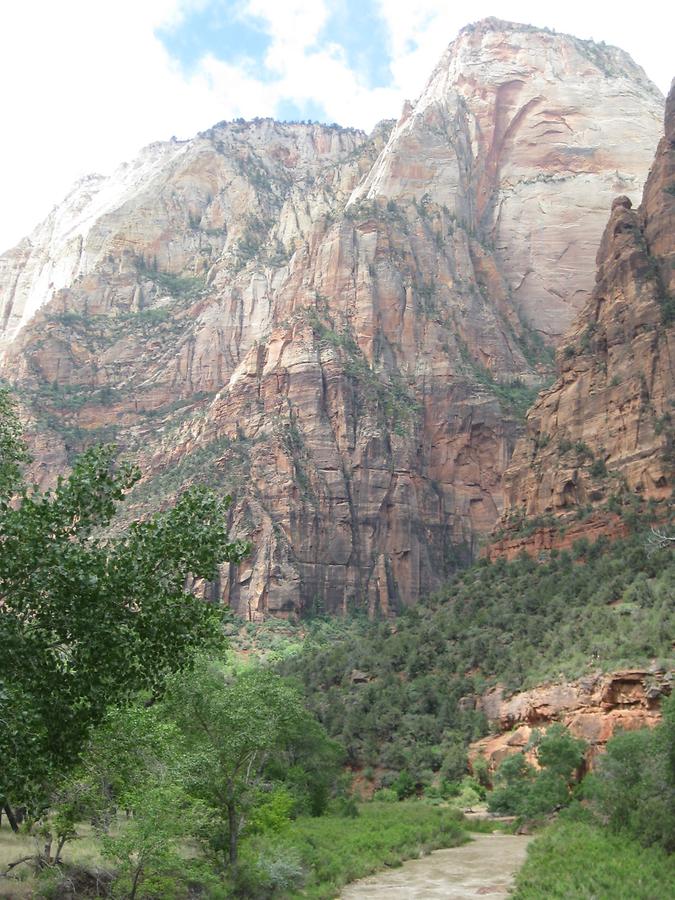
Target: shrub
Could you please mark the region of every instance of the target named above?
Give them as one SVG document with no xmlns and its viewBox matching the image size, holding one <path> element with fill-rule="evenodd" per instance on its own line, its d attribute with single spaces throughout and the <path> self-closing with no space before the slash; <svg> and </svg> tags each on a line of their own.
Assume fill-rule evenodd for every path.
<svg viewBox="0 0 675 900">
<path fill-rule="evenodd" d="M 618 835 L 588 823 L 579 817 L 573 822 L 562 816 L 552 827 L 546 829 L 529 847 L 525 864 L 517 875 L 513 900 L 567 900 L 571 898 L 596 898 L 604 900 L 649 900 L 671 896 L 674 874 L 673 858 L 657 848 L 645 849 L 626 835 Z"/>
<path fill-rule="evenodd" d="M 604 459 L 600 458 L 594 460 L 589 469 L 590 476 L 601 478 L 606 477 L 608 473 L 606 463 Z"/>
<path fill-rule="evenodd" d="M 533 743 L 541 769 L 537 771 L 526 759 L 522 753 L 507 758 L 499 768 L 495 781 L 495 789 L 489 800 L 489 808 L 493 811 L 516 815 L 529 819 L 539 817 L 568 804 L 571 799 L 571 788 L 577 777 L 579 768 L 583 760 L 585 743 L 571 736 L 563 726 L 554 724 L 544 736 L 535 734 Z"/>
<path fill-rule="evenodd" d="M 474 776 L 480 785 L 485 788 L 489 786 L 490 783 L 489 768 L 487 761 L 484 757 L 480 756 L 472 762 L 472 769 Z"/>
<path fill-rule="evenodd" d="M 476 780 L 470 777 L 464 778 L 459 787 L 459 792 L 453 799 L 453 804 L 461 808 L 470 808 L 478 804 L 485 799 L 485 790 L 480 786 Z"/>
<path fill-rule="evenodd" d="M 399 800 L 401 800 L 411 796 L 416 792 L 416 783 L 410 774 L 406 771 L 402 771 L 392 784 L 392 788 L 396 793 Z"/>
<path fill-rule="evenodd" d="M 373 800 L 379 802 L 384 802 L 388 803 L 397 802 L 399 798 L 397 792 L 391 788 L 384 787 L 374 792 Z"/>
<path fill-rule="evenodd" d="M 653 730 L 647 729 L 615 735 L 608 743 L 606 754 L 600 759 L 596 772 L 589 776 L 584 783 L 584 793 L 588 798 L 597 817 L 615 831 L 627 831 L 643 845 L 658 845 L 669 851 L 675 850 L 675 694 L 663 703 L 664 722 Z"/>
<path fill-rule="evenodd" d="M 467 759 L 466 750 L 464 744 L 456 743 L 451 746 L 445 754 L 440 769 L 442 777 L 452 781 L 459 781 L 466 774 L 467 764 Z"/>
<path fill-rule="evenodd" d="M 266 900 L 273 897 L 286 896 L 289 892 L 301 889 L 306 877 L 306 873 L 297 851 L 289 845 L 270 842 L 264 842 L 257 845 L 254 852 L 246 852 L 236 872 L 234 883 L 236 895 L 254 900 Z"/>
</svg>

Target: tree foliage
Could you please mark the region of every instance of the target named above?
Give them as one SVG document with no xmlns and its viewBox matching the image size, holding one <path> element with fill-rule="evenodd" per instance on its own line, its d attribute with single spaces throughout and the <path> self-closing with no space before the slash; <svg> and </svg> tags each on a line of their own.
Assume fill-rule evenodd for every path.
<svg viewBox="0 0 675 900">
<path fill-rule="evenodd" d="M 577 780 L 584 757 L 585 742 L 573 737 L 561 724 L 553 724 L 545 734 L 535 733 L 529 747 L 535 754 L 539 769 L 531 764 L 522 752 L 515 754 L 504 760 L 497 772 L 494 789 L 489 799 L 489 807 L 491 811 L 521 816 L 525 818 L 536 818 L 568 805 L 572 798 L 572 788 Z"/>
<path fill-rule="evenodd" d="M 596 771 L 587 778 L 584 787 L 592 808 L 600 820 L 614 830 L 627 832 L 645 846 L 658 845 L 671 852 L 675 849 L 675 694 L 663 702 L 663 722 L 655 728 L 617 734 L 608 742 L 606 752 L 599 760 Z"/>
<path fill-rule="evenodd" d="M 228 540 L 226 511 L 228 503 L 202 488 L 185 493 L 172 508 L 114 535 L 111 527 L 118 504 L 140 475 L 133 465 L 116 463 L 114 446 L 90 448 L 77 460 L 69 476 L 59 478 L 56 488 L 44 491 L 24 484 L 20 467 L 28 458 L 19 438 L 19 427 L 9 394 L 0 391 L 0 655 L 2 663 L 0 686 L 0 756 L 3 760 L 0 797 L 39 806 L 51 783 L 77 760 L 91 726 L 101 720 L 108 706 L 123 703 L 140 691 L 158 692 L 167 674 L 189 666 L 194 650 L 218 639 L 218 612 L 184 589 L 189 576 L 212 579 L 221 561 L 239 561 L 248 549 L 244 542 Z"/>
<path fill-rule="evenodd" d="M 322 812 L 320 798 L 327 793 L 330 782 L 335 780 L 340 753 L 337 747 L 327 740 L 322 729 L 304 707 L 298 692 L 273 672 L 255 668 L 230 670 L 213 660 L 200 658 L 188 680 L 178 676 L 171 678 L 162 706 L 165 714 L 178 727 L 192 756 L 190 775 L 190 791 L 211 810 L 217 823 L 207 835 L 210 852 L 222 864 L 236 865 L 240 835 L 247 829 L 259 830 L 266 817 L 276 819 L 285 798 L 274 787 L 282 784 L 300 800 L 305 793 L 310 810 Z"/>
</svg>

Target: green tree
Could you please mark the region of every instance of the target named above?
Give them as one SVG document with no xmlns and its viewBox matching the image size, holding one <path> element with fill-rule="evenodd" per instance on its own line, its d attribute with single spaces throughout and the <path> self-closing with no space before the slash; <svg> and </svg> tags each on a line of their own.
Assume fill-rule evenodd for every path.
<svg viewBox="0 0 675 900">
<path fill-rule="evenodd" d="M 556 723 L 547 729 L 544 735 L 535 741 L 537 758 L 541 767 L 561 779 L 569 786 L 574 781 L 584 760 L 586 743 L 581 739 L 575 738 L 563 725 Z"/>
<path fill-rule="evenodd" d="M 248 824 L 258 829 L 266 815 L 254 812 L 260 807 L 274 807 L 278 818 L 280 795 L 274 798 L 274 780 L 289 774 L 287 784 L 291 789 L 304 760 L 309 758 L 314 768 L 323 766 L 322 779 L 336 772 L 338 759 L 334 745 L 327 741 L 320 726 L 305 709 L 297 691 L 272 672 L 254 668 L 232 671 L 212 660 L 200 658 L 189 678 L 172 677 L 161 707 L 182 732 L 193 760 L 190 791 L 213 811 L 213 820 L 206 834 L 209 849 L 220 863 L 237 864 L 239 839 Z M 310 768 L 304 771 L 311 777 Z"/>
<path fill-rule="evenodd" d="M 489 806 L 491 810 L 532 818 L 543 815 L 568 804 L 571 800 L 573 786 L 577 779 L 584 758 L 585 742 L 572 736 L 561 724 L 553 724 L 544 735 L 534 733 L 530 748 L 535 750 L 539 769 L 530 764 L 521 752 L 505 759 L 498 769 L 495 780 L 495 789 L 490 797 Z"/>
<path fill-rule="evenodd" d="M 628 832 L 644 845 L 660 845 L 670 852 L 675 849 L 675 694 L 663 702 L 663 722 L 655 728 L 617 734 L 608 742 L 605 754 L 600 758 L 595 772 L 588 776 L 584 783 L 584 792 L 597 816 L 613 830 Z"/>
<path fill-rule="evenodd" d="M 186 776 L 191 764 L 182 736 L 174 724 L 165 720 L 160 713 L 161 702 L 148 707 L 138 703 L 109 711 L 103 722 L 91 732 L 79 764 L 53 795 L 50 808 L 41 821 L 39 829 L 46 839 L 46 851 L 40 863 L 61 863 L 64 844 L 80 837 L 80 822 L 87 821 L 95 825 L 102 854 L 115 864 L 114 896 L 132 897 L 184 897 L 188 895 L 187 882 L 191 880 L 202 882 L 211 880 L 210 869 L 198 858 L 186 859 L 185 846 L 206 823 L 206 810 L 186 789 Z M 56 851 L 52 860 L 49 851 L 53 837 L 57 838 Z"/>
<path fill-rule="evenodd" d="M 38 809 L 51 787 L 77 760 L 92 726 L 101 720 L 108 706 L 124 703 L 140 691 L 158 692 L 167 674 L 189 667 L 195 649 L 219 640 L 219 612 L 184 589 L 189 576 L 212 580 L 221 561 L 239 561 L 249 549 L 243 541 L 229 541 L 226 514 L 229 498 L 220 499 L 203 488 L 184 493 L 174 507 L 116 533 L 111 527 L 118 503 L 140 475 L 130 464 L 116 464 L 113 446 L 96 447 L 81 455 L 68 478 L 60 478 L 52 491 L 26 486 L 20 472 L 27 457 L 11 399 L 4 389 L 0 395 L 0 658 L 3 667 L 0 682 L 0 801 L 21 802 Z"/>
<path fill-rule="evenodd" d="M 123 896 L 133 900 L 143 897 L 186 897 L 185 883 L 195 865 L 187 862 L 182 851 L 184 843 L 189 836 L 199 829 L 204 811 L 186 794 L 182 785 L 165 777 L 156 776 L 123 793 L 121 799 L 134 813 L 118 832 L 103 833 L 101 842 L 104 855 L 116 863 L 115 896 Z"/>
</svg>

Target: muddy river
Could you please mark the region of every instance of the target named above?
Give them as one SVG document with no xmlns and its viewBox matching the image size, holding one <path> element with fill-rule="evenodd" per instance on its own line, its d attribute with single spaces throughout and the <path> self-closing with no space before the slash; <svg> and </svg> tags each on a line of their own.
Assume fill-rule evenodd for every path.
<svg viewBox="0 0 675 900">
<path fill-rule="evenodd" d="M 401 867 L 388 870 L 350 884 L 342 892 L 340 900 L 433 900 L 460 900 L 460 898 L 497 897 L 506 895 L 513 882 L 514 875 L 524 861 L 529 837 L 497 833 L 472 835 L 473 840 L 464 846 L 436 851 L 424 858 L 406 861 Z"/>
</svg>

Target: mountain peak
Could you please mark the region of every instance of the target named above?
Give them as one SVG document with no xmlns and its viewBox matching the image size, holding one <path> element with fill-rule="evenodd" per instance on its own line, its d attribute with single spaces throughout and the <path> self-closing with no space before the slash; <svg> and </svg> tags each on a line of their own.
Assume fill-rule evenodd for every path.
<svg viewBox="0 0 675 900">
<path fill-rule="evenodd" d="M 352 198 L 400 197 L 419 202 L 426 195 L 449 210 L 496 250 L 508 279 L 507 286 L 522 316 L 548 340 L 553 341 L 566 329 L 589 295 L 596 248 L 613 196 L 626 193 L 637 204 L 660 131 L 663 103 L 661 94 L 625 51 L 528 25 L 487 18 L 466 27 L 448 47 L 416 103 L 406 105 L 382 155 Z M 595 197 L 590 209 L 583 197 Z"/>
<path fill-rule="evenodd" d="M 662 103 L 663 95 L 627 52 L 614 46 L 551 29 L 490 17 L 466 25 L 448 46 L 430 79 L 427 89 L 438 77 L 448 73 L 455 81 L 465 71 L 474 76 L 478 70 L 486 82 L 509 75 L 509 66 L 517 70 L 511 74 L 524 77 L 529 73 L 538 72 L 551 80 L 573 77 L 597 80 L 617 79 L 628 80 Z"/>
</svg>

